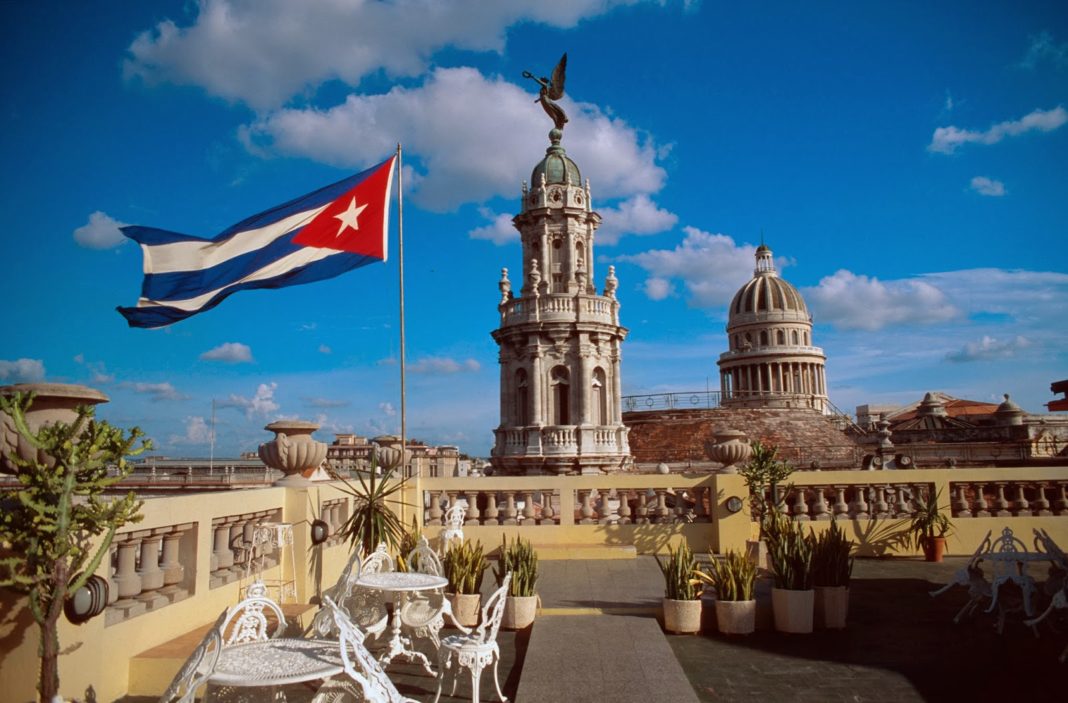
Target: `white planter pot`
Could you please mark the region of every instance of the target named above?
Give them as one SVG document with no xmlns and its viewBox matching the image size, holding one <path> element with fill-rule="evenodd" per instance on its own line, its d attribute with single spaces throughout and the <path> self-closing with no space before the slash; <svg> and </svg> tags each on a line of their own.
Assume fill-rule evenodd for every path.
<svg viewBox="0 0 1068 703">
<path fill-rule="evenodd" d="M 448 594 L 453 612 L 454 619 L 460 624 L 466 627 L 477 627 L 480 617 L 480 594 Z"/>
<path fill-rule="evenodd" d="M 772 595 L 773 611 L 776 631 L 790 633 L 811 633 L 813 629 L 814 599 L 814 590 L 792 590 L 773 588 Z"/>
<path fill-rule="evenodd" d="M 817 626 L 828 629 L 845 629 L 848 610 L 849 592 L 846 586 L 836 587 L 815 587 L 815 618 Z"/>
<path fill-rule="evenodd" d="M 719 631 L 724 634 L 750 634 L 755 630 L 756 616 L 756 599 L 744 601 L 730 601 L 716 600 L 715 605 L 716 617 Z"/>
<path fill-rule="evenodd" d="M 664 621 L 665 631 L 676 633 L 699 633 L 701 624 L 701 600 L 676 600 L 664 598 L 663 603 Z"/>
<path fill-rule="evenodd" d="M 534 622 L 538 603 L 538 595 L 517 597 L 506 596 L 502 619 L 501 627 L 507 630 L 516 630 L 528 627 Z"/>
</svg>

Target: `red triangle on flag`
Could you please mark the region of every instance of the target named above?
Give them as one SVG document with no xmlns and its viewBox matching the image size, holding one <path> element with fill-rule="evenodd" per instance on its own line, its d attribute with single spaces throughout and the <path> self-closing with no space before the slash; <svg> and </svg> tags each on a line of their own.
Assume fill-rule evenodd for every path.
<svg viewBox="0 0 1068 703">
<path fill-rule="evenodd" d="M 385 259 L 387 248 L 389 197 L 395 156 L 385 162 L 369 176 L 329 204 L 293 238 L 293 243 L 306 246 L 332 249 Z"/>
</svg>

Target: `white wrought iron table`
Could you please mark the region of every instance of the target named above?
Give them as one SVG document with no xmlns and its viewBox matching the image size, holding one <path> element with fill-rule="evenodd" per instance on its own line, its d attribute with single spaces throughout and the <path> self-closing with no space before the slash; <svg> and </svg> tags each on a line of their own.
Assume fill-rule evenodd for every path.
<svg viewBox="0 0 1068 703">
<path fill-rule="evenodd" d="M 420 591 L 442 589 L 449 583 L 446 578 L 435 575 L 411 572 L 381 572 L 362 575 L 356 582 L 355 586 L 367 589 L 381 591 L 389 594 L 393 601 L 393 611 L 391 623 L 391 633 L 388 648 L 378 659 L 384 668 L 394 658 L 403 654 L 409 661 L 419 660 L 430 676 L 437 676 L 426 656 L 413 648 L 411 638 L 401 633 L 401 614 L 407 594 Z"/>
<path fill-rule="evenodd" d="M 216 666 L 208 681 L 209 685 L 237 687 L 272 687 L 329 678 L 344 671 L 338 641 L 280 638 L 251 642 L 225 647 L 221 650 Z"/>
</svg>

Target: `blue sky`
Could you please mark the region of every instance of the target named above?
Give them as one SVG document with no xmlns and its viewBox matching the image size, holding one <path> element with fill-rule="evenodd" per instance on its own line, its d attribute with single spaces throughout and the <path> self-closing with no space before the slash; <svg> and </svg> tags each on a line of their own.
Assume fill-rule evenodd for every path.
<svg viewBox="0 0 1068 703">
<path fill-rule="evenodd" d="M 762 230 L 784 276 L 802 291 L 815 318 L 814 342 L 825 349 L 830 397 L 837 406 L 911 402 L 930 389 L 977 400 L 998 400 L 1006 391 L 1028 411 L 1043 412 L 1051 382 L 1068 376 L 1068 244 L 1068 10 L 1063 2 L 718 3 L 714 2 L 290 2 L 279 0 L 190 2 L 0 3 L 0 67 L 4 80 L 0 156 L 7 170 L 0 206 L 9 224 L 1 245 L 6 333 L 0 346 L 0 384 L 42 380 L 93 384 L 112 397 L 100 414 L 113 422 L 144 427 L 165 455 L 206 455 L 211 400 L 218 402 L 218 454 L 237 454 L 269 438 L 262 425 L 282 416 L 319 420 L 321 440 L 346 430 L 371 435 L 399 430 L 397 259 L 310 286 L 236 294 L 216 309 L 159 331 L 129 329 L 114 306 L 135 304 L 141 281 L 141 251 L 116 235 L 118 223 L 143 224 L 207 237 L 250 215 L 379 162 L 401 141 L 405 151 L 405 233 L 409 436 L 486 455 L 499 417 L 495 328 L 500 267 L 519 268 L 520 248 L 510 224 L 522 182 L 544 151 L 549 123 L 523 70 L 546 75 L 564 50 L 569 54 L 564 145 L 591 183 L 594 206 L 605 219 L 596 247 L 599 286 L 610 263 L 617 267 L 622 323 L 630 329 L 623 360 L 623 394 L 716 388 L 726 305 L 751 272 Z"/>
</svg>

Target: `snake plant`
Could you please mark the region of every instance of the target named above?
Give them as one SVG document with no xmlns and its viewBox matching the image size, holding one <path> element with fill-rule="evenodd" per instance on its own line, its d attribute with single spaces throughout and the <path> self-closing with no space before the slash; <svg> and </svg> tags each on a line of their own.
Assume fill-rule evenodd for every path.
<svg viewBox="0 0 1068 703">
<path fill-rule="evenodd" d="M 525 597 L 534 596 L 538 575 L 538 558 L 531 542 L 517 536 L 514 542 L 509 543 L 506 537 L 502 537 L 502 543 L 499 562 L 494 571 L 498 586 L 502 583 L 506 574 L 511 572 L 513 576 L 510 585 L 508 595 L 515 597 Z"/>
</svg>

